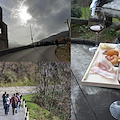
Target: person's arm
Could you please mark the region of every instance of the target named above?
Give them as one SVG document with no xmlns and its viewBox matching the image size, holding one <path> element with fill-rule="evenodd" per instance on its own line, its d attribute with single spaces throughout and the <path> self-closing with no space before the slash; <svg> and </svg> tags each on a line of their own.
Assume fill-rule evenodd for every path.
<svg viewBox="0 0 120 120">
<path fill-rule="evenodd" d="M 90 9 L 94 7 L 96 7 L 96 6 L 98 2 L 98 0 L 92 0 L 92 2 L 90 6 Z"/>
<path fill-rule="evenodd" d="M 13 100 L 13 96 L 10 100 L 10 102 L 11 104 Z"/>
<path fill-rule="evenodd" d="M 16 96 L 16 102 L 18 102 L 18 98 Z"/>
</svg>

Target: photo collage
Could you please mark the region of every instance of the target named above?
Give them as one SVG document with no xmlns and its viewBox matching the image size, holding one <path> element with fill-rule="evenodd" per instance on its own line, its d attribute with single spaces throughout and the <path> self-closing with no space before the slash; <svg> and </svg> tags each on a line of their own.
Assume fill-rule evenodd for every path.
<svg viewBox="0 0 120 120">
<path fill-rule="evenodd" d="M 120 13 L 119 0 L 0 0 L 0 120 L 120 120 L 120 54 Z"/>
</svg>

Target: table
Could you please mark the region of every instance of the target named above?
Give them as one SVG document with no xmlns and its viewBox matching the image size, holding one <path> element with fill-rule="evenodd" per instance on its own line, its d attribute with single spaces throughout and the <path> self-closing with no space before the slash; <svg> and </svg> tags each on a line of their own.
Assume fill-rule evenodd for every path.
<svg viewBox="0 0 120 120">
<path fill-rule="evenodd" d="M 111 88 L 99 87 L 82 85 L 81 81 L 93 58 L 94 54 L 90 53 L 88 49 L 90 46 L 83 44 L 72 44 L 71 47 L 71 67 L 72 71 L 71 76 L 71 120 L 115 120 L 111 115 L 109 111 L 109 107 L 113 101 L 120 100 L 120 89 Z"/>
<path fill-rule="evenodd" d="M 112 46 L 112 44 L 115 48 L 113 49 L 118 50 L 118 47 L 117 49 L 116 44 L 104 43 L 100 43 L 100 44 L 92 60 L 84 76 L 82 80 L 82 84 L 84 85 L 88 85 L 97 86 L 104 87 L 115 88 L 119 88 L 120 90 L 120 85 L 117 79 L 116 78 L 114 79 L 109 79 L 98 74 L 96 74 L 90 73 L 90 71 L 92 67 L 92 65 L 96 62 L 100 61 L 101 60 L 106 56 L 102 54 L 104 53 L 103 52 L 109 49 L 101 49 L 103 48 L 99 47 L 105 45 L 103 44 L 107 45 L 107 44 Z M 117 70 L 119 68 L 115 67 L 113 68 Z"/>
</svg>

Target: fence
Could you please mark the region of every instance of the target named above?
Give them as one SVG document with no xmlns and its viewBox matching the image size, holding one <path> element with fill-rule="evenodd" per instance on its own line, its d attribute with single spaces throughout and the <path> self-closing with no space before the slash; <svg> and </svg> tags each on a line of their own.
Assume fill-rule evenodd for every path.
<svg viewBox="0 0 120 120">
<path fill-rule="evenodd" d="M 29 111 L 27 107 L 27 101 L 26 103 L 25 99 L 23 99 L 23 107 L 25 115 L 25 120 L 29 120 Z"/>
</svg>

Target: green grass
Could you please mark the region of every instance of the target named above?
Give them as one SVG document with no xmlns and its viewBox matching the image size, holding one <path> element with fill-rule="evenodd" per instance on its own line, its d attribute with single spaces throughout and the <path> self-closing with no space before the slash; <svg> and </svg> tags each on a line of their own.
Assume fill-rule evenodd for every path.
<svg viewBox="0 0 120 120">
<path fill-rule="evenodd" d="M 90 31 L 88 26 L 83 25 L 81 26 L 82 25 L 72 24 L 71 27 L 71 37 L 74 38 L 84 39 L 95 40 L 95 36 L 94 32 Z M 120 37 L 120 31 L 116 31 L 113 29 L 107 30 L 105 29 L 101 32 L 100 33 L 98 37 L 98 41 L 103 42 L 113 42 L 119 35 Z"/>
<path fill-rule="evenodd" d="M 81 19 L 88 19 L 89 15 L 89 7 L 81 7 L 82 15 Z"/>
<path fill-rule="evenodd" d="M 89 17 L 89 7 L 81 7 L 82 15 L 81 19 L 88 19 Z M 113 18 L 113 22 L 120 22 L 120 20 L 116 18 Z"/>
<path fill-rule="evenodd" d="M 57 56 L 60 60 L 66 62 L 64 61 L 69 62 L 70 62 L 70 53 L 69 48 L 65 45 L 66 46 L 61 46 L 57 48 L 56 53 Z"/>
<path fill-rule="evenodd" d="M 36 81 L 35 80 L 31 78 L 31 80 L 29 80 L 25 75 L 22 79 L 22 80 L 17 78 L 13 78 L 13 75 L 12 77 L 10 76 L 7 81 L 0 81 L 0 86 L 3 87 L 9 87 L 22 86 L 32 86 L 36 85 Z M 15 76 L 14 75 L 14 77 L 15 77 Z M 16 80 L 16 81 L 15 82 L 15 80 Z"/>
<path fill-rule="evenodd" d="M 90 31 L 88 26 L 82 25 L 81 26 L 78 24 L 72 24 L 71 27 L 71 36 L 72 38 L 87 39 L 95 40 L 95 36 L 93 32 Z M 119 35 L 120 37 L 120 31 L 115 31 L 114 29 L 110 29 L 110 30 L 105 29 L 101 32 L 100 33 L 98 37 L 98 41 L 103 42 L 113 42 Z M 81 9 L 82 15 L 81 19 L 88 19 L 89 17 L 89 6 L 87 7 L 82 7 L 81 5 Z M 120 22 L 120 20 L 116 18 L 111 19 L 114 21 L 112 22 Z"/>
<path fill-rule="evenodd" d="M 30 95 L 26 95 L 22 97 L 25 98 L 26 103 L 27 101 L 27 106 L 29 110 L 29 112 L 30 120 L 36 119 L 37 120 L 61 120 L 57 117 L 52 115 L 51 114 L 48 110 L 44 109 L 43 110 L 40 106 L 33 102 L 34 101 L 34 97 L 36 97 L 32 94 Z"/>
<path fill-rule="evenodd" d="M 32 86 L 37 85 L 35 83 L 28 81 L 21 82 L 23 81 L 11 82 L 9 83 L 1 81 L 0 84 L 1 87 L 10 87 L 23 86 Z"/>
<path fill-rule="evenodd" d="M 113 22 L 120 22 L 120 20 L 116 18 L 113 18 Z"/>
</svg>

